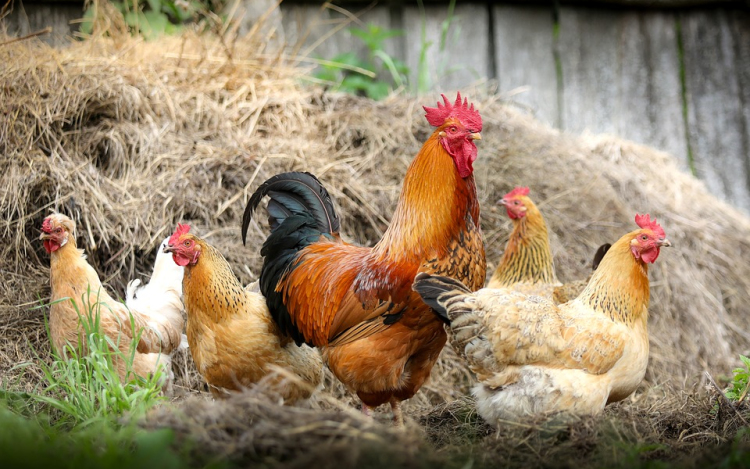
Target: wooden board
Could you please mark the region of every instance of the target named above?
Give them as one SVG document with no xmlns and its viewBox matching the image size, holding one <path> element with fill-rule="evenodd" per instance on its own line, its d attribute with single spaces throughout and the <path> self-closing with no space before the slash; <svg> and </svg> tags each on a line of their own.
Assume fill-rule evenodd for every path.
<svg viewBox="0 0 750 469">
<path fill-rule="evenodd" d="M 80 19 L 83 15 L 83 3 L 57 3 L 53 4 L 37 3 L 25 3 L 15 2 L 12 13 L 3 21 L 7 28 L 8 34 L 14 36 L 23 36 L 51 27 L 51 33 L 38 37 L 43 41 L 55 45 L 62 45 L 69 42 L 74 31 L 78 30 L 79 24 L 71 24 L 72 20 Z"/>
<path fill-rule="evenodd" d="M 740 50 L 730 27 L 732 15 L 724 10 L 690 11 L 680 14 L 684 48 L 689 130 L 689 137 L 699 177 L 704 180 L 711 191 L 720 196 L 724 196 L 736 205 L 750 212 L 750 186 L 747 175 L 748 141 L 745 106 L 742 101 L 741 75 L 747 76 L 747 63 L 740 62 Z M 743 69 L 741 74 L 737 68 Z"/>
<path fill-rule="evenodd" d="M 666 12 L 649 12 L 600 10 L 565 7 L 561 9 L 559 45 L 562 71 L 562 128 L 574 132 L 610 133 L 672 153 L 681 161 L 684 169 L 688 170 L 687 148 L 683 115 L 678 53 L 674 14 Z"/>
<path fill-rule="evenodd" d="M 411 72 L 410 77 L 412 83 L 416 83 L 420 68 L 420 55 L 424 46 L 428 45 L 423 66 L 427 68 L 425 74 L 433 91 L 452 94 L 457 90 L 465 89 L 471 84 L 493 76 L 490 34 L 490 18 L 488 5 L 464 3 L 459 2 L 455 9 L 455 16 L 449 25 L 443 46 L 441 48 L 441 37 L 444 23 L 448 15 L 447 5 L 435 6 L 426 6 L 424 15 L 417 6 L 405 6 L 403 12 L 405 55 L 405 61 Z M 423 39 L 422 33 L 423 27 L 425 35 Z"/>
<path fill-rule="evenodd" d="M 495 65 L 500 92 L 531 112 L 536 118 L 550 125 L 560 127 L 560 119 L 558 103 L 558 81 L 554 53 L 554 33 L 553 8 L 535 6 L 529 7 L 502 5 L 496 5 L 491 8 L 494 28 Z"/>
</svg>

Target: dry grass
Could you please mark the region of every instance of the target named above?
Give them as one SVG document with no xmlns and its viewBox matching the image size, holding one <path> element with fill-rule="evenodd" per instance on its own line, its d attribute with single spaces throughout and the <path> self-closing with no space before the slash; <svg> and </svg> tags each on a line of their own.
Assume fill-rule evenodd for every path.
<svg viewBox="0 0 750 469">
<path fill-rule="evenodd" d="M 0 46 L 0 230 L 0 372 L 5 382 L 29 389 L 41 378 L 29 367 L 22 374 L 13 365 L 33 359 L 32 347 L 44 355 L 48 349 L 39 302 L 48 298 L 48 259 L 37 239 L 42 218 L 54 209 L 69 214 L 79 223 L 78 242 L 104 280 L 121 295 L 129 278 L 148 276 L 158 242 L 180 221 L 188 223 L 223 252 L 243 282 L 253 281 L 261 263 L 258 252 L 267 231 L 262 226 L 251 224 L 248 247 L 240 245 L 240 218 L 248 196 L 264 179 L 284 170 L 310 170 L 324 182 L 338 206 L 346 239 L 370 246 L 380 237 L 394 208 L 406 167 L 430 132 L 420 104 L 434 104 L 436 97 L 416 99 L 396 96 L 379 103 L 302 85 L 303 70 L 291 58 L 266 53 L 257 37 L 230 43 L 189 33 L 148 43 L 125 36 L 102 37 L 56 50 L 33 40 Z M 301 465 L 314 459 L 288 446 L 302 434 L 329 466 L 341 458 L 373 455 L 351 442 L 376 442 L 389 446 L 402 464 L 417 466 L 427 461 L 419 450 L 428 444 L 441 448 L 446 460 L 535 464 L 548 460 L 561 463 L 576 449 L 596 455 L 599 442 L 612 436 L 607 423 L 625 442 L 662 441 L 669 448 L 644 452 L 647 458 L 698 452 L 703 444 L 728 444 L 738 425 L 735 416 L 711 416 L 707 394 L 692 389 L 704 369 L 716 376 L 730 372 L 738 353 L 747 353 L 750 324 L 750 219 L 710 195 L 701 183 L 679 171 L 671 156 L 609 136 L 572 136 L 547 128 L 490 94 L 468 92 L 486 121 L 476 171 L 490 268 L 499 260 L 510 224 L 493 203 L 514 184 L 528 185 L 549 223 L 559 277 L 564 280 L 585 276 L 594 249 L 634 228 L 635 211 L 655 214 L 676 247 L 664 251 L 652 270 L 651 361 L 643 388 L 624 404 L 610 409 L 602 419 L 586 419 L 547 438 L 548 429 L 511 428 L 494 435 L 472 415 L 470 401 L 463 400 L 472 376 L 449 349 L 445 349 L 429 383 L 404 409 L 412 419 L 409 436 L 362 419 L 341 408 L 357 404 L 329 374 L 326 389 L 312 409 L 282 409 L 251 395 L 220 403 L 208 403 L 188 354 L 174 361 L 182 394 L 195 394 L 182 402 L 183 416 L 164 410 L 150 424 L 172 426 L 185 435 L 197 435 L 198 447 L 239 458 Z M 236 440 L 245 430 L 253 432 L 251 442 Z"/>
</svg>

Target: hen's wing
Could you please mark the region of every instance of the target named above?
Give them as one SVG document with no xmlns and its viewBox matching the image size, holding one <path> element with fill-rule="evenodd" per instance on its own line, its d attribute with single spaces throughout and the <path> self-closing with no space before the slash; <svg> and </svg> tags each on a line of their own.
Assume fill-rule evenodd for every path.
<svg viewBox="0 0 750 469">
<path fill-rule="evenodd" d="M 487 379 L 499 373 L 509 373 L 508 367 L 531 365 L 584 370 L 593 374 L 606 373 L 622 355 L 629 332 L 627 328 L 593 312 L 577 303 L 558 307 L 546 298 L 500 289 L 484 289 L 472 294 L 456 280 L 420 275 L 415 283 L 415 288 L 440 315 L 442 310 L 451 322 L 453 347 L 463 354 L 480 379 Z M 512 376 L 505 376 L 506 381 L 512 380 Z"/>
</svg>

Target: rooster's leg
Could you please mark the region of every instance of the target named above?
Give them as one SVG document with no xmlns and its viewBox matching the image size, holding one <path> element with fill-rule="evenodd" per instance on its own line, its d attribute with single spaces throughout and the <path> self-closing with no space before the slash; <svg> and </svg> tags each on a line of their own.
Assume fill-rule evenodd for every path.
<svg viewBox="0 0 750 469">
<path fill-rule="evenodd" d="M 363 403 L 362 402 L 361 410 L 364 415 L 368 417 L 372 417 L 372 408 L 369 406 Z"/>
<path fill-rule="evenodd" d="M 393 396 L 390 400 L 390 404 L 392 408 L 394 425 L 401 427 L 403 427 L 404 423 L 403 416 L 401 408 L 401 401 Z"/>
</svg>

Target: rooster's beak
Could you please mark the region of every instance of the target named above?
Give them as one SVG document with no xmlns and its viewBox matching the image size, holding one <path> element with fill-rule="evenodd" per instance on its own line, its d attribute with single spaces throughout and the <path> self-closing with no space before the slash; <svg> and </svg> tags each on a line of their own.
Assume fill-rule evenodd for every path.
<svg viewBox="0 0 750 469">
<path fill-rule="evenodd" d="M 163 248 L 163 252 L 166 253 L 170 253 L 174 252 L 174 246 L 170 244 L 168 244 Z"/>
<path fill-rule="evenodd" d="M 659 240 L 658 245 L 659 243 L 659 247 L 672 247 L 672 244 L 668 239 L 664 238 L 663 240 Z"/>
<path fill-rule="evenodd" d="M 471 133 L 470 135 L 470 139 L 475 140 L 480 140 L 482 139 L 481 134 L 477 132 L 478 133 Z"/>
</svg>

